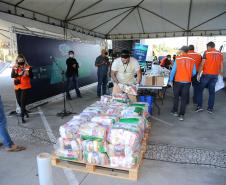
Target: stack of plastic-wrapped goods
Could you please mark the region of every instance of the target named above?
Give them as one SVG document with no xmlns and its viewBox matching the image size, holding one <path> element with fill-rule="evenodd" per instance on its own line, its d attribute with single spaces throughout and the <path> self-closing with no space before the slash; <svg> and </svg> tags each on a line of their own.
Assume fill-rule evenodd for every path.
<svg viewBox="0 0 226 185">
<path fill-rule="evenodd" d="M 144 103 L 133 103 L 132 105 L 124 94 L 122 94 L 115 96 L 102 96 L 100 100 L 86 108 L 80 115 L 74 117 L 68 122 L 60 127 L 60 137 L 56 149 L 56 154 L 61 160 L 80 161 L 85 161 L 83 162 L 99 165 L 109 165 L 113 167 L 123 167 L 130 168 L 137 164 L 140 156 L 142 140 L 144 135 L 144 131 L 147 126 L 147 122 L 146 118 L 148 115 L 148 104 Z"/>
</svg>

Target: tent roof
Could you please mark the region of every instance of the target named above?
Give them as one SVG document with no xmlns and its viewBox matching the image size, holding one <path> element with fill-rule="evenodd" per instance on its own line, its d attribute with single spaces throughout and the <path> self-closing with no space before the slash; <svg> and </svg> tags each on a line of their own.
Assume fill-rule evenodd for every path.
<svg viewBox="0 0 226 185">
<path fill-rule="evenodd" d="M 157 37 L 195 35 L 199 34 L 203 35 L 212 34 L 217 35 L 226 34 L 226 0 L 37 0 L 0 0 L 8 5 L 12 6 L 25 14 L 33 11 L 33 14 L 40 13 L 40 15 L 47 16 L 51 19 L 59 20 L 70 25 L 71 24 L 84 30 L 85 34 L 95 33 L 97 37 L 103 37 L 112 39 L 123 38 L 138 38 Z M 9 12 L 12 14 L 13 10 Z"/>
</svg>

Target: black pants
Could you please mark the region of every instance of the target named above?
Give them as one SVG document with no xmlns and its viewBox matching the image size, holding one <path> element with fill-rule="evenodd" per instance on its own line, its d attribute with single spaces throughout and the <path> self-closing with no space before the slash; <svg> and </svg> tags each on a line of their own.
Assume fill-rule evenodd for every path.
<svg viewBox="0 0 226 185">
<path fill-rule="evenodd" d="M 192 83 L 185 83 L 175 82 L 173 87 L 174 97 L 173 112 L 178 112 L 179 97 L 181 97 L 181 99 L 180 110 L 179 115 L 183 115 L 185 114 L 185 110 L 186 108 L 187 102 L 189 95 L 189 91 L 191 84 Z"/>
<path fill-rule="evenodd" d="M 21 117 L 23 118 L 26 113 L 27 113 L 26 109 L 26 105 L 27 95 L 28 89 L 24 90 L 18 89 L 20 90 L 15 90 L 15 91 L 17 102 L 19 105 L 21 109 Z"/>
<path fill-rule="evenodd" d="M 78 81 L 78 77 L 74 75 L 73 75 L 69 77 L 67 77 L 66 86 L 66 93 L 69 98 L 70 96 L 70 92 L 69 94 L 70 86 L 70 82 L 72 82 L 74 86 L 74 88 L 76 92 L 77 96 L 81 96 L 81 94 L 79 88 Z"/>
<path fill-rule="evenodd" d="M 198 96 L 200 83 L 197 81 L 197 75 L 195 75 L 192 79 L 193 93 L 193 104 L 197 104 L 198 102 Z"/>
</svg>

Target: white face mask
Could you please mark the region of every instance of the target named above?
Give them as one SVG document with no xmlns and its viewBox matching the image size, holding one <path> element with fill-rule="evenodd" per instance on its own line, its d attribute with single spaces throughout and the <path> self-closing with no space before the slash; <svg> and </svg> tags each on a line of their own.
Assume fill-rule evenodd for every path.
<svg viewBox="0 0 226 185">
<path fill-rule="evenodd" d="M 72 54 L 70 54 L 69 57 L 72 58 L 75 56 Z"/>
</svg>

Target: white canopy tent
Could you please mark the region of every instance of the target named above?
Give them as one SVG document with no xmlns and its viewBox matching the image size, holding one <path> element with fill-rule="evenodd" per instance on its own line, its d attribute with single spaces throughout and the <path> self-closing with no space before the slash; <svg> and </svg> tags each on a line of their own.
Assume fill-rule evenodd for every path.
<svg viewBox="0 0 226 185">
<path fill-rule="evenodd" d="M 57 32 L 56 26 L 67 36 L 70 31 L 93 37 L 104 39 L 132 39 L 151 38 L 166 37 L 189 36 L 201 36 L 226 35 L 226 0 L 0 0 L 0 18 L 20 24 L 49 31 Z M 47 28 L 47 25 L 51 25 L 51 28 Z M 40 28 L 40 24 L 45 25 Z"/>
</svg>

